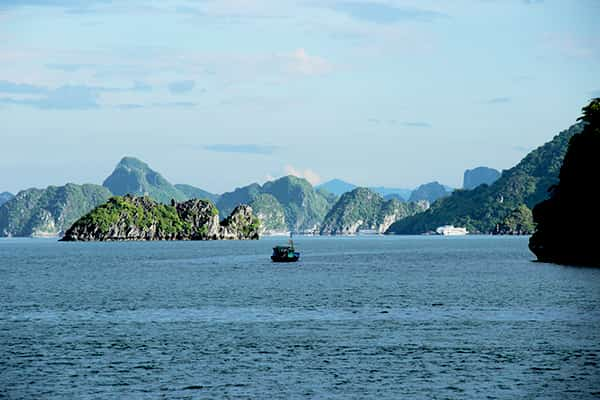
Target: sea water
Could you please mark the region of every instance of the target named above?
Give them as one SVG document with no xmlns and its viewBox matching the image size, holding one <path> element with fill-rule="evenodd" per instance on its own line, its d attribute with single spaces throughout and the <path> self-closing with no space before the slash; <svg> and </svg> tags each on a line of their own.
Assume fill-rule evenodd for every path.
<svg viewBox="0 0 600 400">
<path fill-rule="evenodd" d="M 83 243 L 59 243 L 54 240 L 0 239 L 0 399 L 182 399 L 211 398 L 252 399 L 515 399 L 519 398 L 584 399 L 600 398 L 600 270 L 536 263 L 527 249 L 527 238 L 519 237 L 387 237 L 321 238 L 298 237 L 295 242 L 302 260 L 294 264 L 270 263 L 271 248 L 286 239 L 268 238 L 259 241 Z"/>
</svg>

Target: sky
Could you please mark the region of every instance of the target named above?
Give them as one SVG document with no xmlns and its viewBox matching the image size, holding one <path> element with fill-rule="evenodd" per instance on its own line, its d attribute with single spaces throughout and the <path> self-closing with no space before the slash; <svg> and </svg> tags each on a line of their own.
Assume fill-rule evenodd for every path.
<svg viewBox="0 0 600 400">
<path fill-rule="evenodd" d="M 335 178 L 366 186 L 413 187 L 434 180 L 460 188 L 464 170 L 483 165 L 503 170 L 514 166 L 523 156 L 575 122 L 583 106 L 600 92 L 600 0 L 377 0 L 128 0 L 0 0 L 0 191 L 17 192 L 25 188 L 74 183 L 102 183 L 123 156 L 137 156 L 174 183 L 188 183 L 218 193 L 289 174 L 304 176 L 314 184 Z"/>
</svg>

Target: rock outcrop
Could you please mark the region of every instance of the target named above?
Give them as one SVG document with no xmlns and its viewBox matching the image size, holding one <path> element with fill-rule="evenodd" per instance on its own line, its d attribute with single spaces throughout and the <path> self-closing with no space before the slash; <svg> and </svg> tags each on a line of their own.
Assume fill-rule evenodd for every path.
<svg viewBox="0 0 600 400">
<path fill-rule="evenodd" d="M 64 241 L 117 241 L 136 240 L 140 241 L 171 240 L 212 240 L 233 239 L 237 240 L 258 239 L 260 224 L 257 218 L 253 215 L 251 207 L 244 205 L 237 206 L 226 219 L 219 223 L 218 209 L 209 201 L 195 199 L 179 202 L 172 200 L 170 205 L 162 204 L 148 197 L 136 197 L 128 195 L 123 197 L 115 196 L 106 203 L 96 208 L 75 222 L 62 239 Z"/>
<path fill-rule="evenodd" d="M 597 231 L 600 224 L 600 209 L 594 203 L 589 201 L 597 196 L 597 185 L 600 180 L 600 168 L 598 164 L 598 154 L 600 154 L 600 98 L 596 98 L 583 109 L 583 115 L 580 119 L 585 124 L 582 132 L 572 137 L 560 171 L 558 184 L 552 188 L 552 193 L 550 198 L 536 205 L 533 210 L 533 219 L 537 225 L 536 230 L 529 242 L 529 248 L 537 257 L 539 261 L 563 264 L 571 264 L 600 267 L 600 251 L 598 247 Z"/>
<path fill-rule="evenodd" d="M 425 210 L 428 206 L 428 202 L 404 203 L 394 199 L 386 201 L 381 195 L 366 188 L 358 188 L 350 192 L 343 194 L 325 218 L 320 231 L 321 235 L 348 235 L 355 234 L 361 230 L 376 231 L 383 234 L 392 224 L 398 220 Z"/>
</svg>

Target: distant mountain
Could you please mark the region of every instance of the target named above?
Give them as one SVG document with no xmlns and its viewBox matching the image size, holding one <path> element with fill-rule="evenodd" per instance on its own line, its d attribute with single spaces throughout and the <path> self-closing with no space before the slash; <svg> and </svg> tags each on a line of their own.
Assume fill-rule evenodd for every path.
<svg viewBox="0 0 600 400">
<path fill-rule="evenodd" d="M 133 157 L 124 157 L 118 164 L 112 174 L 104 181 L 103 186 L 110 190 L 113 194 L 122 196 L 127 194 L 138 195 L 147 195 L 157 201 L 167 204 L 173 199 L 177 201 L 183 201 L 189 199 L 186 195 L 176 188 L 160 174 L 150 168 L 147 164 L 140 160 Z"/>
<path fill-rule="evenodd" d="M 443 185 L 436 181 L 421 185 L 411 193 L 409 201 L 413 202 L 427 200 L 431 205 L 437 200 L 441 198 L 445 197 L 449 195 L 448 186 Z"/>
<path fill-rule="evenodd" d="M 378 187 L 369 187 L 369 189 L 385 197 L 395 195 L 399 197 L 404 201 L 407 201 L 410 197 L 413 190 L 412 189 L 398 188 L 391 188 L 380 186 Z"/>
<path fill-rule="evenodd" d="M 501 174 L 498 170 L 482 166 L 472 169 L 467 169 L 464 173 L 463 184 L 463 188 L 468 190 L 473 189 L 483 184 L 491 185 L 498 179 L 500 178 Z"/>
<path fill-rule="evenodd" d="M 337 196 L 339 196 L 356 188 L 357 186 L 351 183 L 338 179 L 333 179 L 317 186 L 317 188 L 325 190 Z"/>
<path fill-rule="evenodd" d="M 583 110 L 583 116 L 579 119 L 584 121 L 585 125 L 582 132 L 573 136 L 570 141 L 560 172 L 558 184 L 554 187 L 550 198 L 537 204 L 533 210 L 533 215 L 537 229 L 530 239 L 529 246 L 540 261 L 564 264 L 573 264 L 600 267 L 600 252 L 597 247 L 598 226 L 600 225 L 600 208 L 592 201 L 585 201 L 597 197 L 597 185 L 600 180 L 600 169 L 598 165 L 598 155 L 600 151 L 600 98 L 595 98 Z"/>
<path fill-rule="evenodd" d="M 104 203 L 111 197 L 111 193 L 103 186 L 87 184 L 83 185 L 68 184 L 64 186 L 50 186 L 45 189 L 30 189 L 19 192 L 13 199 L 0 206 L 0 236 L 55 236 L 67 230 L 73 222 L 100 204 Z"/>
<path fill-rule="evenodd" d="M 199 199 L 210 200 L 215 205 L 219 198 L 219 195 L 211 193 L 199 188 L 190 185 L 184 184 L 175 184 L 174 187 L 185 195 L 189 199 Z"/>
<path fill-rule="evenodd" d="M 583 124 L 576 124 L 556 136 L 549 142 L 531 152 L 516 166 L 503 172 L 500 178 L 490 186 L 485 185 L 479 186 L 472 190 L 455 190 L 451 195 L 436 202 L 424 213 L 398 221 L 391 226 L 388 232 L 399 234 L 419 234 L 430 231 L 441 225 L 451 224 L 467 228 L 472 233 L 496 233 L 500 234 L 515 233 L 532 233 L 534 227 L 531 210 L 537 204 L 548 197 L 548 189 L 557 183 L 559 172 L 570 138 L 583 130 Z"/>
<path fill-rule="evenodd" d="M 0 206 L 15 197 L 14 196 L 14 195 L 8 192 L 3 192 L 1 193 L 0 194 Z"/>
<path fill-rule="evenodd" d="M 233 190 L 235 191 L 223 193 L 219 198 L 217 202 L 217 207 L 221 216 L 223 217 L 231 213 L 236 206 L 242 204 L 250 204 L 256 197 L 262 193 L 262 188 L 258 183 L 253 183 L 249 185 Z"/>
<path fill-rule="evenodd" d="M 286 230 L 295 231 L 317 230 L 323 218 L 333 204 L 335 197 L 319 190 L 315 190 L 309 182 L 302 178 L 291 176 L 286 176 L 271 182 L 267 182 L 262 186 L 255 183 L 242 188 L 238 188 L 232 192 L 222 194 L 217 203 L 217 206 L 223 216 L 239 204 L 249 204 L 254 207 L 258 207 L 256 214 L 262 218 L 262 225 L 279 231 L 282 227 L 280 213 L 283 209 Z M 263 195 L 265 194 L 271 195 L 268 197 Z"/>
<path fill-rule="evenodd" d="M 386 201 L 381 195 L 367 188 L 357 188 L 350 192 L 344 193 L 338 201 L 328 213 L 324 219 L 320 232 L 321 234 L 334 235 L 354 234 L 361 230 L 375 230 L 381 233 L 385 232 L 391 224 L 400 219 L 424 211 L 427 207 L 427 203 L 423 202 L 417 203 L 403 203 L 395 199 Z"/>
<path fill-rule="evenodd" d="M 251 206 L 254 213 L 259 219 L 261 223 L 260 233 L 287 232 L 289 228 L 286 223 L 285 210 L 279 201 L 273 196 L 267 193 L 262 193 L 255 196 L 249 204 Z"/>
<path fill-rule="evenodd" d="M 345 193 L 353 190 L 358 187 L 351 183 L 338 179 L 334 179 L 317 186 L 317 188 L 325 190 L 337 196 L 340 196 Z M 391 188 L 380 186 L 376 187 L 369 187 L 369 189 L 384 196 L 392 195 L 396 195 L 404 201 L 410 197 L 412 191 L 411 189 L 395 188 Z"/>
</svg>

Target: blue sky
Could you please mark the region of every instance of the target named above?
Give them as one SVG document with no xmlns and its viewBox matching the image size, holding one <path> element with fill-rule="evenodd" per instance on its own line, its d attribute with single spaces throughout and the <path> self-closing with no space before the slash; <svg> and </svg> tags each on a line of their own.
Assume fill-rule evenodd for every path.
<svg viewBox="0 0 600 400">
<path fill-rule="evenodd" d="M 121 157 L 128 154 L 143 159 L 174 183 L 187 183 L 217 192 L 291 173 L 305 176 L 315 183 L 338 177 L 360 185 L 410 187 L 433 180 L 460 187 L 464 170 L 481 164 L 505 170 L 520 160 L 525 154 L 574 122 L 583 106 L 593 95 L 600 96 L 600 1 L 466 0 L 445 1 L 227 0 L 126 1 L 95 0 L 0 0 L 0 192 L 68 183 L 101 183 Z"/>
</svg>

